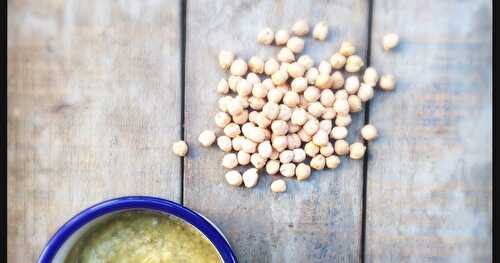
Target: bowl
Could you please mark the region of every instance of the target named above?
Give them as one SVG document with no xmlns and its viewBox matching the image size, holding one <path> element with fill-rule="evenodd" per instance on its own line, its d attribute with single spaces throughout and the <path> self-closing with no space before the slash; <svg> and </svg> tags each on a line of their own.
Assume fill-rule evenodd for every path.
<svg viewBox="0 0 500 263">
<path fill-rule="evenodd" d="M 94 225 L 119 212 L 130 210 L 143 210 L 161 213 L 171 215 L 181 219 L 190 224 L 204 234 L 207 239 L 211 241 L 225 263 L 236 263 L 237 260 L 231 247 L 228 241 L 217 227 L 204 216 L 192 210 L 177 203 L 167 200 L 159 198 L 146 196 L 127 196 L 105 201 L 88 208 L 84 210 L 72 218 L 61 227 L 53 236 L 46 245 L 41 254 L 38 261 L 40 263 L 62 263 L 73 246 L 86 231 Z"/>
</svg>

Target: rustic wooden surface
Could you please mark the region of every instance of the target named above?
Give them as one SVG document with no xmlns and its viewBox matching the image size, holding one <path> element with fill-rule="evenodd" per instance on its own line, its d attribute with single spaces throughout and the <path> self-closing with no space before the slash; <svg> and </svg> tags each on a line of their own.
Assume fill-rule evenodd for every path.
<svg viewBox="0 0 500 263">
<path fill-rule="evenodd" d="M 491 20 L 492 16 L 491 1 L 486 0 L 474 1 L 414 1 L 376 0 L 374 4 L 371 50 L 371 63 L 383 72 L 392 73 L 398 78 L 397 91 L 377 96 L 371 106 L 369 120 L 380 128 L 381 137 L 369 147 L 367 194 L 366 262 L 492 262 L 491 236 L 492 226 L 492 145 Z M 391 31 L 398 32 L 401 37 L 401 44 L 394 52 L 384 53 L 380 43 L 383 33 Z"/>
<path fill-rule="evenodd" d="M 181 103 L 181 58 L 182 14 L 181 1 L 37 1 L 15 0 L 8 3 L 8 262 L 34 262 L 48 239 L 68 218 L 87 206 L 112 197 L 137 194 L 158 196 L 184 203 L 212 219 L 225 233 L 241 262 L 360 262 L 364 253 L 366 262 L 491 262 L 491 252 L 491 136 L 491 4 L 487 1 L 419 1 L 373 0 L 371 63 L 381 71 L 393 73 L 398 79 L 398 88 L 392 93 L 378 92 L 370 107 L 369 121 L 380 127 L 380 137 L 370 145 L 367 172 L 366 227 L 365 248 L 362 252 L 363 184 L 363 162 L 343 159 L 339 169 L 316 173 L 306 182 L 288 181 L 288 191 L 282 195 L 271 194 L 269 185 L 273 178 L 263 175 L 257 187 L 251 190 L 228 187 L 220 163 L 223 154 L 215 148 L 201 148 L 197 142 L 198 133 L 207 128 L 215 129 L 213 122 L 217 100 L 215 87 L 219 79 L 227 75 L 216 66 L 219 49 L 231 49 L 246 59 L 255 53 L 267 58 L 279 49 L 256 45 L 255 38 L 261 27 L 289 28 L 297 18 L 307 18 L 311 24 L 323 19 L 330 23 L 330 34 L 326 44 L 307 40 L 305 52 L 317 60 L 329 57 L 345 38 L 353 41 L 366 57 L 369 25 L 369 0 L 276 1 L 187 1 L 185 77 L 185 108 Z M 181 136 L 181 111 L 184 115 L 185 135 L 191 149 L 183 164 L 171 151 L 171 144 Z M 401 34 L 401 45 L 391 53 L 384 53 L 379 45 L 382 35 L 389 30 Z M 353 128 L 360 127 L 364 121 L 364 112 L 354 117 Z M 357 133 L 351 133 L 350 142 L 359 139 Z"/>
<path fill-rule="evenodd" d="M 8 210 L 8 262 L 35 262 L 43 246 L 60 225 L 83 208 L 109 198 L 134 194 L 153 195 L 179 201 L 181 193 L 180 184 L 180 161 L 170 152 L 171 143 L 180 136 L 180 1 L 102 1 L 9 1 L 8 14 Z"/>
</svg>

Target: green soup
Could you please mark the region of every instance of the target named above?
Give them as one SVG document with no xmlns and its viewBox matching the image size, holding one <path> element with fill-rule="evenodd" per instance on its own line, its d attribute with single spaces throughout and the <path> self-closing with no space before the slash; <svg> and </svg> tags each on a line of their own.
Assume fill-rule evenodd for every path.
<svg viewBox="0 0 500 263">
<path fill-rule="evenodd" d="M 175 217 L 158 213 L 139 211 L 130 211 L 117 214 L 93 227 L 74 245 L 66 258 L 64 263 L 131 263 L 202 262 L 222 262 L 217 250 L 212 244 L 199 230 Z"/>
</svg>

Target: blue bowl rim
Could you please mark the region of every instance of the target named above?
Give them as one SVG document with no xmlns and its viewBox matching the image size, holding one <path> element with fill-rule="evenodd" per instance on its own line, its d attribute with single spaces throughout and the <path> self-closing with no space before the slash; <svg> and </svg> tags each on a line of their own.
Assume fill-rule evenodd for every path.
<svg viewBox="0 0 500 263">
<path fill-rule="evenodd" d="M 40 256 L 38 262 L 45 263 L 51 262 L 57 252 L 68 238 L 80 228 L 95 219 L 103 215 L 118 211 L 130 209 L 145 209 L 170 214 L 179 217 L 192 225 L 202 232 L 212 243 L 218 251 L 224 262 L 231 263 L 237 263 L 236 257 L 228 242 L 216 227 L 204 217 L 188 208 L 172 201 L 160 198 L 147 196 L 125 196 L 104 201 L 88 208 L 77 214 L 63 225 L 58 230 L 47 243 Z"/>
</svg>

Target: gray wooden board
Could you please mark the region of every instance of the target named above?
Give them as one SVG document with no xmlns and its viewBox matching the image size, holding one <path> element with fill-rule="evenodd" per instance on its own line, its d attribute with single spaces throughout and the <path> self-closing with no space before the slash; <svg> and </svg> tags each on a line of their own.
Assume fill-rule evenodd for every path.
<svg viewBox="0 0 500 263">
<path fill-rule="evenodd" d="M 313 1 L 209 1 L 188 1 L 187 12 L 187 31 L 185 105 L 185 119 L 186 139 L 190 146 L 189 156 L 185 161 L 184 188 L 184 200 L 186 205 L 202 213 L 211 219 L 224 231 L 241 262 L 360 262 L 362 202 L 362 161 L 343 161 L 339 169 L 315 172 L 308 181 L 302 182 L 287 179 L 288 191 L 282 194 L 273 194 L 270 190 L 271 176 L 261 175 L 258 185 L 252 189 L 230 187 L 224 180 L 224 170 L 220 164 L 223 153 L 215 147 L 202 148 L 196 139 L 204 129 L 215 129 L 213 118 L 216 112 L 218 96 L 215 90 L 217 82 L 227 75 L 219 67 L 217 61 L 218 52 L 222 49 L 232 50 L 247 60 L 254 53 L 267 58 L 277 52 L 279 48 L 263 47 L 256 44 L 256 36 L 263 27 L 269 26 L 276 30 L 282 28 L 289 29 L 298 18 L 307 18 L 311 26 L 324 18 L 330 24 L 330 32 L 327 42 L 320 43 L 307 39 L 305 53 L 310 54 L 315 60 L 328 59 L 339 46 L 342 40 L 351 39 L 360 50 L 362 57 L 366 52 L 368 13 L 368 1 Z M 354 116 L 353 127 L 360 127 L 364 120 L 363 112 Z M 352 134 L 352 142 L 358 134 Z"/>
<path fill-rule="evenodd" d="M 137 194 L 157 196 L 180 201 L 180 168 L 181 162 L 171 151 L 171 143 L 180 137 L 180 1 L 96 1 L 9 1 L 8 12 L 8 227 L 8 262 L 35 262 L 44 245 L 59 226 L 80 210 L 97 202 L 117 196 Z"/>
<path fill-rule="evenodd" d="M 393 73 L 398 81 L 396 91 L 382 94 L 370 106 L 370 121 L 379 128 L 380 138 L 369 146 L 367 194 L 366 262 L 491 262 L 492 170 L 492 121 L 491 20 L 492 16 L 491 1 L 486 0 L 474 1 L 416 1 L 374 0 L 371 63 L 383 73 Z M 401 44 L 393 52 L 383 53 L 380 41 L 386 32 L 397 32 L 401 38 Z"/>
</svg>

